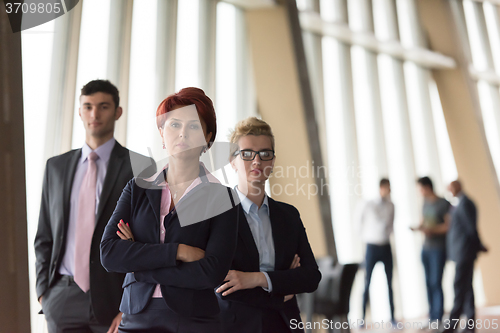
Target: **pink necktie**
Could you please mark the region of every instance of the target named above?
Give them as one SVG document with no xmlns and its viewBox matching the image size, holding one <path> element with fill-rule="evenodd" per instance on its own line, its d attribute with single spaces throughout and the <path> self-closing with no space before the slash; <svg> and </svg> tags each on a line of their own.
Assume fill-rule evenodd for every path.
<svg viewBox="0 0 500 333">
<path fill-rule="evenodd" d="M 88 157 L 88 168 L 81 185 L 79 195 L 78 216 L 76 228 L 75 243 L 75 259 L 74 280 L 85 293 L 90 289 L 90 284 L 89 267 L 91 242 L 95 225 L 96 186 L 97 174 L 95 161 L 100 157 L 95 152 L 91 152 Z"/>
</svg>

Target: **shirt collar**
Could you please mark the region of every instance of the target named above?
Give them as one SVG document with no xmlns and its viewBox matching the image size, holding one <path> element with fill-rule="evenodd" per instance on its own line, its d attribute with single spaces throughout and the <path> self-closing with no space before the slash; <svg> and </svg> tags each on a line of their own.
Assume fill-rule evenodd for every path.
<svg viewBox="0 0 500 333">
<path fill-rule="evenodd" d="M 391 201 L 390 197 L 387 197 L 385 198 L 379 195 L 377 199 L 376 198 L 376 202 L 382 204 L 389 203 Z"/>
<path fill-rule="evenodd" d="M 87 143 L 84 144 L 82 148 L 82 152 L 81 161 L 82 163 L 86 161 L 88 157 L 89 154 L 93 151 L 94 151 L 105 164 L 107 164 L 110 158 L 111 153 L 115 145 L 116 140 L 113 137 L 109 140 L 95 149 L 95 150 L 92 150 L 88 145 Z"/>
<path fill-rule="evenodd" d="M 199 163 L 200 167 L 200 170 L 199 177 L 195 178 L 203 182 L 202 177 L 205 178 L 208 183 L 219 184 L 220 184 L 220 181 L 214 176 L 213 176 L 205 166 L 204 163 L 200 161 Z M 165 177 L 163 173 L 167 171 L 164 171 L 168 168 L 169 164 L 167 163 L 164 167 L 155 173 L 155 174 L 148 178 L 144 179 L 146 181 L 156 183 L 156 185 L 164 185 L 165 183 Z"/>
<path fill-rule="evenodd" d="M 250 210 L 253 209 L 258 210 L 258 209 L 257 205 L 253 202 L 241 192 L 240 191 L 236 185 L 235 189 L 238 195 L 243 209 L 244 209 L 245 213 L 249 214 Z M 261 208 L 265 207 L 267 209 L 266 210 L 268 217 L 270 213 L 268 208 L 269 208 L 268 198 L 267 194 L 265 194 Z"/>
</svg>

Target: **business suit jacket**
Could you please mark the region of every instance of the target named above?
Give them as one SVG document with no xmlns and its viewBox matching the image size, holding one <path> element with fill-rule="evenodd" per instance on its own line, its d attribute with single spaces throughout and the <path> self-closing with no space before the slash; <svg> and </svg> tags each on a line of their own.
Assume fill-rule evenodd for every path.
<svg viewBox="0 0 500 333">
<path fill-rule="evenodd" d="M 127 185 L 105 230 L 101 244 L 101 257 L 104 267 L 109 271 L 123 273 L 127 273 L 123 286 L 124 290 L 120 310 L 128 314 L 136 314 L 142 311 L 150 301 L 156 285 L 160 284 L 163 297 L 169 308 L 179 315 L 190 318 L 217 317 L 219 309 L 213 289 L 222 282 L 229 269 L 236 246 L 238 209 L 236 195 L 232 190 L 220 184 L 208 182 L 200 167 L 201 183 L 185 195 L 163 221 L 166 230 L 164 244 L 160 244 L 160 210 L 161 198 L 160 175 L 152 184 L 140 179 L 131 180 Z M 178 244 L 184 244 L 200 248 L 205 251 L 205 257 L 198 261 L 187 263 L 176 260 Z M 116 233 L 119 220 L 129 223 L 135 242 L 120 239 Z M 197 223 L 186 223 L 180 220 L 179 215 L 193 213 Z"/>
<path fill-rule="evenodd" d="M 474 202 L 465 195 L 464 194 L 458 205 L 451 214 L 451 223 L 450 228 L 447 234 L 447 247 L 450 259 L 457 262 L 459 261 L 466 260 L 475 259 L 480 248 L 481 244 L 477 229 L 477 211 Z"/>
<path fill-rule="evenodd" d="M 270 218 L 275 250 L 275 270 L 267 272 L 272 284 L 272 293 L 267 292 L 260 287 L 252 289 L 240 290 L 226 296 L 217 294 L 221 311 L 221 318 L 223 326 L 223 332 L 258 333 L 262 331 L 262 318 L 264 313 L 274 313 L 273 317 L 282 319 L 287 327 L 290 327 L 290 321 L 294 319 L 299 323 L 301 319 L 296 297 L 284 303 L 284 296 L 289 295 L 315 291 L 321 278 L 316 261 L 307 238 L 306 232 L 297 209 L 291 205 L 269 198 L 269 204 Z M 238 222 L 238 241 L 236 253 L 230 269 L 246 272 L 259 272 L 259 253 L 243 210 L 240 204 L 240 212 Z M 299 254 L 301 267 L 289 269 L 295 255 Z"/>
<path fill-rule="evenodd" d="M 76 149 L 51 158 L 47 161 L 43 184 L 42 197 L 37 234 L 35 239 L 36 269 L 37 280 L 36 285 L 37 297 L 42 296 L 54 283 L 64 254 L 69 217 L 71 189 L 77 165 L 81 155 L 81 149 Z M 134 171 L 143 170 L 149 167 L 145 173 L 154 173 L 155 167 L 152 160 L 146 157 L 130 151 L 116 142 L 111 153 L 97 211 L 95 228 L 91 244 L 90 259 L 90 296 L 94 313 L 98 321 L 104 325 L 109 324 L 118 312 L 118 307 L 122 292 L 120 287 L 124 278 L 123 274 L 106 272 L 100 261 L 99 245 L 103 231 L 115 207 L 117 201 L 125 185 L 134 176 L 131 163 L 131 159 L 134 164 Z"/>
</svg>

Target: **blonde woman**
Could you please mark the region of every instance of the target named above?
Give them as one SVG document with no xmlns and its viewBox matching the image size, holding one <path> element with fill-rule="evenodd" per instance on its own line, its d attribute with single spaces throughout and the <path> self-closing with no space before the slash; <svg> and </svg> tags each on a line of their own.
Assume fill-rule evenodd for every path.
<svg viewBox="0 0 500 333">
<path fill-rule="evenodd" d="M 235 256 L 224 283 L 216 290 L 221 310 L 222 332 L 233 333 L 266 333 L 303 332 L 298 328 L 301 321 L 295 294 L 315 291 L 321 277 L 298 211 L 291 205 L 274 200 L 265 194 L 265 184 L 271 173 L 276 159 L 274 137 L 270 126 L 262 120 L 252 117 L 239 122 L 229 138 L 236 148 L 231 157 L 231 164 L 238 176 L 238 184 L 236 188 L 241 204 L 238 220 L 238 242 Z"/>
</svg>

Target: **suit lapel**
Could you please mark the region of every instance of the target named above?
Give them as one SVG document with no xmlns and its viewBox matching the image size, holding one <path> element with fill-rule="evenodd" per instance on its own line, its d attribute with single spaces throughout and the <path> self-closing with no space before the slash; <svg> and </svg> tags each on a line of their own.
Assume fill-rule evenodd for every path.
<svg viewBox="0 0 500 333">
<path fill-rule="evenodd" d="M 283 267 L 283 262 L 285 253 L 286 241 L 287 234 L 286 233 L 286 226 L 282 218 L 283 214 L 280 213 L 279 208 L 276 202 L 272 199 L 268 198 L 271 225 L 274 244 L 275 254 L 275 270 L 285 269 L 287 267 Z"/>
<path fill-rule="evenodd" d="M 127 157 L 127 149 L 122 147 L 117 141 L 111 153 L 101 194 L 97 213 L 96 218 L 97 224 L 98 222 L 110 195 L 114 187 L 119 175 L 122 170 L 122 165 Z"/>
<path fill-rule="evenodd" d="M 69 159 L 67 168 L 65 168 L 65 174 L 64 178 L 63 191 L 62 190 L 63 195 L 62 199 L 63 203 L 63 207 L 64 235 L 66 235 L 67 228 L 69 221 L 69 216 L 71 195 L 71 191 L 73 184 L 74 176 L 76 171 L 77 165 L 80 159 L 81 155 L 81 149 L 76 149 L 73 153 Z"/>
<path fill-rule="evenodd" d="M 465 200 L 467 199 L 464 195 L 460 200 L 458 205 L 455 208 L 453 212 L 453 215 L 458 216 L 460 214 L 462 214 L 462 212 Z"/>
<path fill-rule="evenodd" d="M 260 263 L 259 262 L 259 255 L 258 250 L 256 245 L 250 228 L 243 209 L 240 203 L 239 208 L 239 221 L 238 230 L 239 236 L 245 246 L 246 250 L 247 250 L 249 255 L 249 259 L 252 264 L 253 268 L 259 270 Z"/>
<path fill-rule="evenodd" d="M 154 213 L 156 220 L 159 224 L 160 218 L 160 212 L 161 200 L 162 190 L 158 189 L 154 189 L 150 188 L 145 190 L 147 198 L 148 198 L 150 206 Z M 159 228 L 156 228 L 158 234 L 156 238 L 157 239 L 159 239 Z"/>
</svg>

